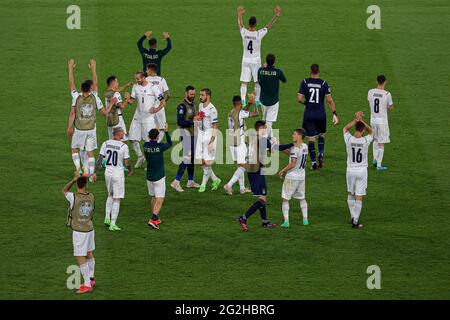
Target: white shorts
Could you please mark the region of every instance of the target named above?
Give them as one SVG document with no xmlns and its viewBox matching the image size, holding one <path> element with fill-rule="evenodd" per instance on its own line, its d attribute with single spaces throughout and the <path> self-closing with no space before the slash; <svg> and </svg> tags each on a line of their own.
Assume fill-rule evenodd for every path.
<svg viewBox="0 0 450 320">
<path fill-rule="evenodd" d="M 368 176 L 367 168 L 361 168 L 363 169 L 349 170 L 347 169 L 346 177 L 347 183 L 347 191 L 353 195 L 362 196 L 366 195 L 366 192 Z"/>
<path fill-rule="evenodd" d="M 277 102 L 277 103 L 271 106 L 266 106 L 262 105 L 263 111 L 263 120 L 265 121 L 276 122 L 277 120 L 278 113 L 279 107 L 279 102 Z"/>
<path fill-rule="evenodd" d="M 163 129 L 165 127 L 166 121 L 165 108 L 163 108 L 155 114 L 155 121 L 156 125 L 159 129 Z"/>
<path fill-rule="evenodd" d="M 71 148 L 76 148 L 81 150 L 85 150 L 89 152 L 97 149 L 97 145 L 96 128 L 89 130 L 80 130 L 76 128 L 75 127 L 74 132 L 74 133 L 72 137 Z"/>
<path fill-rule="evenodd" d="M 291 198 L 300 199 L 304 199 L 305 197 L 305 180 L 294 180 L 289 178 L 285 178 L 282 188 L 282 198 L 287 200 L 291 200 Z"/>
<path fill-rule="evenodd" d="M 125 122 L 123 118 L 123 116 L 119 116 L 119 120 L 118 124 L 112 127 L 108 127 L 108 133 L 109 139 L 113 139 L 113 129 L 119 127 L 121 127 L 124 131 L 125 134 L 123 139 L 120 141 L 126 141 L 128 140 L 128 136 Z"/>
<path fill-rule="evenodd" d="M 115 199 L 123 199 L 125 194 L 125 178 L 123 173 L 121 174 L 112 174 L 108 172 L 105 172 L 105 180 L 107 188 L 108 194 L 109 195 L 113 195 L 111 196 Z"/>
<path fill-rule="evenodd" d="M 378 142 L 379 143 L 385 144 L 386 143 L 390 143 L 390 137 L 389 126 L 386 122 L 386 124 L 379 124 L 371 123 L 371 126 L 374 132 L 373 133 L 374 140 Z"/>
<path fill-rule="evenodd" d="M 83 257 L 87 256 L 87 253 L 95 250 L 95 245 L 94 236 L 95 238 L 94 230 L 93 230 L 89 232 L 83 232 L 73 231 L 73 242 L 74 256 L 77 257 Z"/>
<path fill-rule="evenodd" d="M 164 177 L 157 181 L 151 181 L 147 180 L 147 184 L 149 195 L 153 197 L 160 198 L 164 198 L 166 189 L 165 177 Z"/>
<path fill-rule="evenodd" d="M 261 66 L 261 63 L 256 63 L 242 62 L 241 74 L 240 79 L 241 82 L 249 82 L 253 79 L 254 82 L 257 82 L 258 76 L 258 71 Z"/>
<path fill-rule="evenodd" d="M 148 135 L 150 130 L 157 127 L 154 121 L 154 118 L 151 118 L 144 121 L 138 120 L 133 119 L 130 128 L 129 137 L 128 135 L 129 140 L 134 141 L 139 141 L 143 140 L 145 141 L 149 141 Z"/>
<path fill-rule="evenodd" d="M 242 143 L 238 146 L 230 146 L 230 151 L 233 161 L 238 163 L 239 164 L 245 164 L 246 162 L 247 152 L 247 148 L 246 144 L 241 142 Z"/>
<path fill-rule="evenodd" d="M 212 135 L 213 129 L 206 131 L 198 131 L 198 136 L 196 144 L 195 153 L 195 157 L 197 160 L 214 161 L 215 159 L 216 150 L 217 144 L 217 136 L 213 143 L 213 148 L 211 152 L 209 152 L 208 147 Z"/>
</svg>

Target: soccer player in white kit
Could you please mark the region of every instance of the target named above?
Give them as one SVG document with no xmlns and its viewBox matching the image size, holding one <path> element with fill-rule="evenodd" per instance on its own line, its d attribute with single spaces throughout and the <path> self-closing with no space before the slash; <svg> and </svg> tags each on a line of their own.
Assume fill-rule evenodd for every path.
<svg viewBox="0 0 450 320">
<path fill-rule="evenodd" d="M 361 228 L 364 226 L 358 222 L 362 208 L 362 200 L 366 193 L 368 177 L 368 173 L 367 169 L 368 165 L 368 152 L 370 143 L 373 141 L 373 129 L 362 120 L 363 113 L 358 111 L 355 115 L 355 119 L 346 125 L 343 130 L 347 153 L 347 171 L 346 175 L 348 196 L 348 205 L 351 217 L 352 227 L 355 228 Z M 355 129 L 355 133 L 353 136 L 349 131 L 353 126 Z M 367 129 L 368 134 L 366 136 L 362 136 Z"/>
<path fill-rule="evenodd" d="M 378 171 L 387 170 L 387 167 L 382 166 L 382 161 L 384 153 L 384 145 L 390 142 L 388 119 L 388 109 L 392 109 L 394 107 L 391 93 L 385 90 L 387 80 L 384 75 L 379 75 L 377 78 L 378 87 L 368 91 L 368 100 L 371 112 L 370 124 L 374 131 L 373 154 L 373 164 Z"/>
<path fill-rule="evenodd" d="M 245 187 L 245 165 L 247 162 L 247 147 L 245 135 L 246 128 L 245 119 L 258 116 L 259 115 L 258 108 L 256 107 L 254 94 L 249 94 L 247 105 L 243 109 L 241 96 L 234 96 L 232 100 L 233 107 L 228 116 L 228 130 L 229 134 L 228 139 L 230 151 L 233 161 L 237 163 L 238 167 L 229 182 L 223 186 L 228 195 L 233 195 L 232 189 L 234 184 L 239 181 L 239 192 L 242 194 L 249 193 L 252 191 Z M 248 111 L 250 105 L 254 105 L 254 110 L 252 112 Z"/>
<path fill-rule="evenodd" d="M 124 131 L 124 135 L 122 141 L 128 141 L 126 126 L 123 116 L 123 110 L 128 103 L 130 96 L 128 92 L 125 93 L 125 100 L 122 99 L 121 93 L 125 88 L 133 86 L 131 82 L 119 87 L 119 82 L 116 76 L 112 75 L 107 78 L 106 82 L 109 89 L 105 93 L 105 105 L 108 105 L 111 98 L 116 98 L 116 104 L 115 104 L 117 115 L 117 124 L 111 126 L 107 125 L 109 139 L 113 139 L 113 132 L 114 128 L 121 127 Z M 110 112 L 107 117 L 108 119 L 112 116 L 112 112 Z"/>
<path fill-rule="evenodd" d="M 279 172 L 280 179 L 284 177 L 284 182 L 282 188 L 282 210 L 284 219 L 284 223 L 280 227 L 289 228 L 289 201 L 294 198 L 299 200 L 301 210 L 303 218 L 303 225 L 305 226 L 309 225 L 308 216 L 308 208 L 305 196 L 305 168 L 308 155 L 308 146 L 303 141 L 306 135 L 304 128 L 299 128 L 294 131 L 292 135 L 292 139 L 294 146 L 290 148 L 289 157 L 290 160 L 288 165 Z"/>
<path fill-rule="evenodd" d="M 165 107 L 165 100 L 158 87 L 153 85 L 146 80 L 144 72 L 139 71 L 135 73 L 136 84 L 133 87 L 129 103 L 137 102 L 137 107 L 130 127 L 129 138 L 132 144 L 132 148 L 136 153 L 138 159 L 134 167 L 139 169 L 145 160 L 145 157 L 142 152 L 140 146 L 140 140 L 149 141 L 148 133 L 151 129 L 156 128 L 155 114 Z"/>
<path fill-rule="evenodd" d="M 255 85 L 254 89 L 256 97 L 257 106 L 261 105 L 259 100 L 261 89 L 258 82 L 258 70 L 261 66 L 261 43 L 262 39 L 273 26 L 281 13 L 280 5 L 275 8 L 275 15 L 265 27 L 259 30 L 256 27 L 257 24 L 256 17 L 253 16 L 249 18 L 249 26 L 247 30 L 244 26 L 243 19 L 243 14 L 245 13 L 245 9 L 241 6 L 237 8 L 238 23 L 243 43 L 243 53 L 241 74 L 240 78 L 241 84 L 240 92 L 243 105 L 246 105 L 247 85 L 253 79 Z"/>
<path fill-rule="evenodd" d="M 201 161 L 203 169 L 203 179 L 198 192 L 205 192 L 207 183 L 210 177 L 212 180 L 212 186 L 211 190 L 216 191 L 222 180 L 216 176 L 212 169 L 212 164 L 214 163 L 217 143 L 218 123 L 218 114 L 217 110 L 210 100 L 211 98 L 211 89 L 205 88 L 200 90 L 200 97 L 199 112 L 194 118 L 194 125 L 197 127 L 198 133 L 195 152 L 195 158 Z"/>
<path fill-rule="evenodd" d="M 146 80 L 155 86 L 157 86 L 161 93 L 163 94 L 166 104 L 170 97 L 170 93 L 169 88 L 166 81 L 163 77 L 157 75 L 158 65 L 151 63 L 146 66 L 146 71 L 147 75 Z M 166 124 L 166 120 L 165 107 L 155 114 L 155 118 L 157 127 L 160 131 L 160 135 L 158 138 L 158 142 L 161 142 L 164 136 L 164 129 Z"/>
<path fill-rule="evenodd" d="M 96 169 L 98 170 L 103 162 L 105 166 L 105 180 L 108 193 L 108 197 L 106 203 L 106 211 L 104 224 L 109 227 L 109 231 L 119 231 L 121 230 L 116 223 L 119 213 L 121 199 L 123 199 L 125 195 L 125 178 L 124 173 L 125 165 L 128 172 L 128 176 L 132 176 L 132 171 L 129 160 L 130 156 L 128 146 L 122 140 L 126 132 L 120 127 L 113 128 L 113 139 L 107 140 L 102 144 L 99 156 L 97 162 Z"/>
</svg>

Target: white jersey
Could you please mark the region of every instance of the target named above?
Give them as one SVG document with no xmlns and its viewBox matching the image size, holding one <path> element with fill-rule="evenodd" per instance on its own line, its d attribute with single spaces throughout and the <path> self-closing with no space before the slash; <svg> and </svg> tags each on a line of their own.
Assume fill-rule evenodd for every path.
<svg viewBox="0 0 450 320">
<path fill-rule="evenodd" d="M 120 92 L 114 92 L 113 97 L 117 99 L 116 106 L 122 103 L 123 101 Z M 117 111 L 118 115 L 122 115 L 122 109 L 118 108 L 117 107 Z M 105 98 L 105 106 L 108 106 L 109 102 L 110 102 L 108 98 Z"/>
<path fill-rule="evenodd" d="M 111 139 L 104 142 L 101 147 L 100 153 L 106 161 L 106 165 L 105 174 L 123 175 L 124 171 L 124 161 L 130 159 L 129 149 L 127 145 L 123 142 Z"/>
<path fill-rule="evenodd" d="M 218 123 L 218 114 L 217 110 L 214 105 L 210 102 L 207 107 L 204 107 L 204 104 L 202 103 L 199 104 L 199 112 L 203 112 L 204 113 L 204 117 L 202 121 L 201 120 L 200 130 L 205 131 L 212 129 L 213 125 L 217 123 Z"/>
<path fill-rule="evenodd" d="M 155 86 L 157 86 L 161 93 L 163 93 L 170 90 L 169 89 L 169 88 L 166 81 L 163 77 L 158 76 L 154 76 L 152 77 L 150 76 L 146 78 L 146 81 L 150 83 Z"/>
<path fill-rule="evenodd" d="M 356 170 L 368 167 L 368 152 L 370 143 L 374 140 L 372 135 L 367 135 L 363 137 L 358 138 L 354 137 L 351 133 L 347 131 L 348 132 L 344 132 L 344 139 L 346 144 L 347 156 L 347 170 Z"/>
<path fill-rule="evenodd" d="M 263 37 L 267 34 L 268 30 L 265 26 L 264 28 L 256 31 L 250 31 L 245 28 L 241 28 L 240 31 L 243 43 L 243 62 L 250 63 L 261 63 L 261 42 Z"/>
<path fill-rule="evenodd" d="M 154 119 L 154 114 L 149 113 L 152 108 L 158 108 L 160 101 L 164 98 L 157 86 L 153 86 L 150 82 L 146 86 L 142 86 L 136 83 L 132 88 L 131 97 L 137 101 L 137 106 L 135 114 L 133 119 L 140 121 L 144 121 Z"/>
<path fill-rule="evenodd" d="M 290 161 L 291 163 L 293 159 L 297 159 L 296 166 L 287 172 L 286 177 L 287 178 L 294 180 L 304 180 L 305 178 L 305 169 L 308 153 L 308 148 L 306 144 L 302 142 L 302 145 L 298 146 L 300 147 L 294 146 L 290 149 Z"/>
<path fill-rule="evenodd" d="M 239 113 L 239 126 L 241 141 L 241 143 L 245 143 L 245 119 L 250 117 L 250 112 L 245 110 L 243 110 L 241 109 Z M 228 117 L 228 126 L 229 130 L 234 130 L 234 121 L 232 117 Z"/>
<path fill-rule="evenodd" d="M 369 90 L 368 95 L 368 100 L 371 111 L 371 123 L 376 124 L 388 124 L 388 115 L 387 113 L 388 107 L 393 105 L 393 101 L 390 92 L 380 89 L 377 88 Z"/>
</svg>

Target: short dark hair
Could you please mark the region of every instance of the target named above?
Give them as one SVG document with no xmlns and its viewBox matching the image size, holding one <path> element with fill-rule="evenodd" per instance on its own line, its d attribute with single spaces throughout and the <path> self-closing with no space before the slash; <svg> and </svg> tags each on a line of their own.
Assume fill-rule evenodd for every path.
<svg viewBox="0 0 450 320">
<path fill-rule="evenodd" d="M 312 64 L 311 67 L 311 72 L 312 74 L 316 74 L 320 73 L 320 69 L 318 64 Z"/>
<path fill-rule="evenodd" d="M 113 75 L 112 75 L 108 77 L 106 81 L 106 82 L 109 87 L 111 83 L 117 79 L 117 77 Z"/>
<path fill-rule="evenodd" d="M 266 125 L 266 121 L 263 120 L 259 120 L 255 122 L 254 127 L 256 131 L 259 131 L 260 128 Z"/>
<path fill-rule="evenodd" d="M 355 125 L 355 130 L 359 132 L 363 132 L 365 128 L 365 126 L 363 122 L 359 121 L 357 121 Z"/>
<path fill-rule="evenodd" d="M 86 81 L 82 83 L 81 86 L 81 90 L 83 93 L 87 93 L 90 92 L 91 88 L 91 84 L 87 81 Z"/>
<path fill-rule="evenodd" d="M 155 38 L 151 38 L 150 40 L 149 38 L 149 45 L 150 47 L 158 45 L 157 44 L 157 40 Z"/>
<path fill-rule="evenodd" d="M 200 90 L 204 92 L 209 96 L 211 96 L 211 90 L 208 88 L 204 88 Z"/>
<path fill-rule="evenodd" d="M 145 78 L 146 76 L 145 72 L 141 71 L 137 71 L 135 74 L 135 75 L 139 75 L 138 74 L 142 77 Z"/>
<path fill-rule="evenodd" d="M 240 96 L 236 95 L 234 97 L 233 95 L 232 101 L 233 105 L 237 105 L 235 104 L 242 102 L 242 100 Z"/>
<path fill-rule="evenodd" d="M 186 85 L 185 91 L 186 93 L 190 91 L 191 90 L 195 90 L 195 89 L 192 85 L 188 85 L 187 87 Z"/>
<path fill-rule="evenodd" d="M 267 54 L 266 58 L 266 62 L 268 66 L 273 66 L 275 62 L 275 58 L 276 59 L 274 54 L 268 53 L 270 54 Z"/>
<path fill-rule="evenodd" d="M 87 184 L 88 180 L 88 178 L 84 176 L 82 176 L 77 179 L 77 187 L 80 189 L 84 188 Z"/>
<path fill-rule="evenodd" d="M 257 20 L 255 16 L 251 16 L 249 19 L 249 26 L 253 27 L 256 26 L 257 22 Z"/>
<path fill-rule="evenodd" d="M 159 134 L 159 130 L 155 128 L 154 128 L 150 130 L 148 135 L 151 140 L 156 140 L 158 138 Z"/>
<path fill-rule="evenodd" d="M 297 134 L 302 136 L 302 138 L 304 138 L 306 134 L 305 130 L 302 128 L 298 128 L 294 130 Z"/>
<path fill-rule="evenodd" d="M 380 85 L 384 83 L 384 81 L 385 83 L 387 79 L 386 78 L 384 75 L 381 75 L 377 76 L 377 81 L 379 85 L 380 83 Z"/>
<path fill-rule="evenodd" d="M 150 63 L 146 65 L 146 69 L 148 70 L 152 70 L 156 72 L 157 70 L 157 65 L 153 63 Z"/>
</svg>

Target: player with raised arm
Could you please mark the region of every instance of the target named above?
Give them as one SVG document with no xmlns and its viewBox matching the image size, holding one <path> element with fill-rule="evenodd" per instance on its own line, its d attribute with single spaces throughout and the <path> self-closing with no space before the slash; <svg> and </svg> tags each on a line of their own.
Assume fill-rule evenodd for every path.
<svg viewBox="0 0 450 320">
<path fill-rule="evenodd" d="M 379 75 L 377 78 L 377 87 L 368 91 L 368 100 L 371 112 L 370 124 L 374 131 L 373 138 L 374 136 L 373 149 L 373 165 L 380 171 L 387 170 L 388 167 L 382 166 L 382 162 L 384 154 L 384 144 L 390 143 L 388 119 L 388 109 L 393 109 L 394 107 L 391 93 L 385 90 L 385 87 L 387 83 L 387 78 L 383 75 Z"/>
<path fill-rule="evenodd" d="M 325 135 L 326 131 L 326 113 L 324 103 L 325 98 L 333 114 L 332 121 L 334 126 L 339 123 L 335 105 L 331 96 L 331 90 L 328 82 L 320 78 L 320 71 L 318 63 L 311 65 L 310 77 L 305 79 L 301 82 L 297 97 L 299 103 L 305 104 L 303 123 L 302 127 L 305 129 L 308 140 L 308 147 L 310 156 L 312 163 L 311 169 L 315 170 L 323 168 L 324 162 Z M 316 136 L 318 136 L 318 160 L 319 164 L 316 163 L 317 159 L 316 157 L 315 140 Z"/>
<path fill-rule="evenodd" d="M 106 203 L 106 210 L 104 224 L 108 227 L 110 231 L 119 231 L 121 230 L 116 223 L 119 213 L 121 199 L 123 199 L 125 195 L 125 181 L 124 170 L 126 166 L 128 172 L 128 176 L 132 176 L 132 171 L 129 159 L 130 157 L 128 145 L 123 142 L 123 140 L 125 133 L 124 129 L 120 127 L 113 128 L 113 138 L 106 141 L 102 144 L 99 156 L 97 161 L 96 168 L 98 170 L 104 161 L 105 167 L 105 179 L 108 195 Z"/>
<path fill-rule="evenodd" d="M 166 188 L 165 180 L 164 159 L 163 153 L 171 147 L 172 143 L 167 124 L 166 125 L 163 130 L 165 133 L 166 143 L 158 142 L 159 130 L 154 128 L 149 133 L 149 140 L 144 145 L 144 152 L 147 162 L 147 185 L 149 194 L 151 197 L 151 216 L 147 224 L 154 229 L 160 229 L 159 225 L 161 221 L 159 217 L 159 213 L 162 207 L 164 201 Z"/>
<path fill-rule="evenodd" d="M 207 183 L 210 177 L 212 180 L 212 186 L 211 190 L 216 191 L 222 180 L 216 176 L 212 169 L 212 166 L 215 160 L 215 156 L 217 143 L 218 123 L 218 113 L 216 107 L 211 102 L 211 89 L 205 88 L 200 90 L 200 100 L 199 111 L 194 118 L 194 122 L 197 127 L 198 135 L 195 152 L 195 158 L 201 161 L 203 168 L 203 175 L 202 184 L 200 185 L 199 192 L 205 192 Z"/>
<path fill-rule="evenodd" d="M 153 85 L 146 80 L 144 72 L 140 71 L 135 73 L 135 78 L 136 82 L 132 89 L 132 91 L 129 103 L 137 102 L 137 107 L 130 127 L 129 140 L 131 141 L 133 150 L 135 151 L 138 158 L 134 168 L 140 168 L 145 159 L 140 147 L 140 140 L 148 141 L 148 133 L 151 129 L 156 128 L 155 114 L 165 107 L 165 100 L 163 95 L 158 88 L 159 87 Z"/>
<path fill-rule="evenodd" d="M 354 114 L 356 118 L 346 125 L 343 130 L 347 153 L 347 170 L 346 175 L 348 195 L 348 204 L 353 229 L 354 228 L 361 228 L 364 226 L 358 222 L 359 220 L 362 208 L 362 202 L 363 198 L 366 194 L 368 175 L 367 169 L 368 165 L 368 152 L 370 143 L 373 141 L 373 129 L 362 120 L 363 114 L 361 111 Z M 349 131 L 353 126 L 355 130 L 355 134 L 353 136 Z M 365 136 L 363 135 L 365 131 L 369 133 Z"/>
<path fill-rule="evenodd" d="M 194 127 L 194 117 L 196 116 L 198 109 L 195 102 L 195 96 L 196 94 L 194 86 L 188 85 L 185 89 L 185 97 L 177 107 L 177 125 L 181 132 L 180 134 L 182 142 L 183 155 L 183 159 L 179 165 L 176 177 L 170 185 L 174 189 L 178 192 L 184 192 L 184 190 L 179 183 L 186 169 L 188 173 L 188 179 L 187 188 L 193 188 L 197 189 L 201 186 L 194 181 L 194 168 L 196 137 Z"/>
<path fill-rule="evenodd" d="M 280 169 L 279 175 L 284 181 L 282 188 L 282 210 L 284 219 L 284 223 L 280 227 L 289 228 L 289 201 L 294 198 L 299 200 L 301 210 L 303 218 L 303 225 L 305 226 L 309 225 L 308 216 L 308 208 L 305 196 L 305 169 L 308 153 L 308 146 L 304 143 L 305 133 L 304 129 L 300 128 L 295 130 L 292 135 L 293 142 L 293 146 L 290 150 L 289 156 L 290 160 L 289 164 L 281 170 Z"/>
<path fill-rule="evenodd" d="M 73 253 L 81 272 L 84 282 L 77 292 L 81 294 L 91 292 L 96 284 L 94 279 L 95 259 L 93 253 L 95 249 L 95 239 L 94 228 L 92 220 L 94 212 L 95 202 L 94 194 L 87 192 L 88 178 L 81 176 L 78 169 L 74 174 L 74 178 L 65 185 L 62 191 L 65 197 L 69 203 L 67 221 L 67 226 L 71 227 L 72 231 Z M 77 192 L 71 192 L 72 186 L 77 183 Z"/>
<path fill-rule="evenodd" d="M 146 68 L 146 75 L 147 73 L 146 81 L 158 87 L 158 88 L 163 95 L 167 106 L 167 102 L 170 97 L 170 93 L 169 88 L 166 81 L 163 77 L 157 75 L 157 65 L 153 63 L 149 63 Z M 160 135 L 157 142 L 159 142 L 163 139 L 164 135 L 164 129 L 166 124 L 166 120 L 165 107 L 155 114 L 156 125 L 159 130 L 160 128 Z"/>
<path fill-rule="evenodd" d="M 266 58 L 266 65 L 258 69 L 258 81 L 261 87 L 261 96 L 260 98 L 263 110 L 263 119 L 266 123 L 268 137 L 272 137 L 272 124 L 277 121 L 277 119 L 279 108 L 279 85 L 280 81 L 286 83 L 287 80 L 282 71 L 274 66 L 275 60 L 275 55 L 269 53 Z"/>
<path fill-rule="evenodd" d="M 116 102 L 115 98 L 111 99 L 110 103 L 105 109 L 97 94 L 98 90 L 96 70 L 96 64 L 95 60 L 91 60 L 89 66 L 92 72 L 93 80 L 93 84 L 87 81 L 83 82 L 81 86 L 81 93 L 77 91 L 75 87 L 74 76 L 75 61 L 71 59 L 68 64 L 70 89 L 72 97 L 72 109 L 69 118 L 69 122 L 67 132 L 69 137 L 72 137 L 71 147 L 72 155 L 72 159 L 75 166 L 76 170 L 80 170 L 81 165 L 80 160 L 79 150 L 86 150 L 88 157 L 88 172 L 83 172 L 83 176 L 88 176 L 93 183 L 96 179 L 94 150 L 97 149 L 96 122 L 96 109 L 100 110 L 103 115 L 107 116 Z"/>
<path fill-rule="evenodd" d="M 157 50 L 157 40 L 151 36 L 153 36 L 152 31 L 148 31 L 137 41 L 137 46 L 142 58 L 143 64 L 143 70 L 145 73 L 147 64 L 153 63 L 157 65 L 157 75 L 161 75 L 161 66 L 162 58 L 171 50 L 172 46 L 171 40 L 168 32 L 163 32 L 163 37 L 167 43 L 166 48 L 162 50 Z M 149 49 L 144 48 L 144 43 L 145 39 L 148 39 Z"/>
<path fill-rule="evenodd" d="M 267 138 L 265 121 L 261 120 L 255 122 L 254 128 L 257 132 L 249 133 L 248 160 L 246 167 L 247 174 L 253 195 L 258 197 L 258 200 L 253 203 L 249 208 L 238 220 L 244 233 L 248 231 L 247 221 L 249 217 L 259 210 L 262 221 L 262 227 L 267 228 L 271 228 L 276 226 L 276 224 L 272 224 L 268 219 L 266 210 L 267 196 L 267 190 L 264 170 L 264 166 L 266 159 L 267 150 L 276 150 L 283 151 L 291 148 L 294 144 L 279 145 L 274 137 L 271 139 Z"/>
<path fill-rule="evenodd" d="M 229 195 L 232 195 L 232 189 L 234 184 L 239 181 L 239 192 L 242 194 L 252 192 L 245 187 L 245 167 L 247 155 L 247 148 L 245 134 L 246 128 L 245 119 L 258 116 L 258 109 L 256 106 L 254 93 L 248 95 L 247 105 L 243 108 L 242 101 L 240 96 L 234 96 L 232 100 L 233 107 L 228 116 L 228 139 L 230 151 L 233 161 L 237 163 L 238 167 L 229 182 L 223 186 L 224 188 Z M 250 105 L 253 105 L 253 111 L 249 111 Z"/>
<path fill-rule="evenodd" d="M 243 105 L 246 105 L 247 87 L 248 83 L 253 79 L 255 85 L 254 89 L 256 97 L 257 107 L 261 103 L 259 102 L 261 89 L 258 80 L 258 70 L 261 66 L 261 45 L 262 39 L 273 26 L 277 20 L 281 13 L 280 5 L 275 7 L 275 14 L 268 24 L 263 28 L 257 31 L 257 21 L 255 16 L 249 17 L 248 28 L 247 30 L 244 26 L 243 19 L 243 14 L 245 13 L 245 9 L 241 6 L 237 10 L 238 24 L 243 43 L 243 53 L 241 74 L 240 78 L 241 84 L 240 92 Z"/>
<path fill-rule="evenodd" d="M 128 141 L 126 126 L 123 116 L 123 110 L 128 103 L 130 97 L 129 92 L 125 93 L 125 100 L 122 100 L 121 92 L 125 89 L 132 86 L 131 82 L 119 87 L 119 82 L 116 76 L 112 75 L 107 78 L 106 82 L 108 87 L 104 95 L 105 99 L 105 105 L 108 105 L 111 99 L 115 97 L 116 102 L 110 111 L 107 116 L 107 121 L 108 133 L 109 139 L 113 139 L 113 133 L 114 129 L 119 127 L 123 129 L 124 133 L 122 141 Z"/>
</svg>

